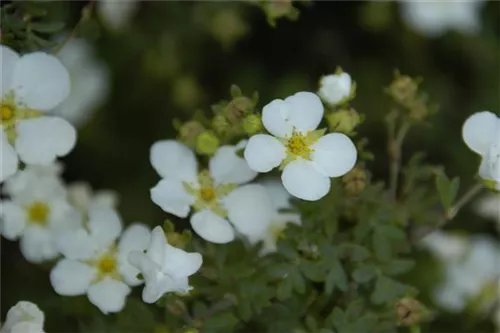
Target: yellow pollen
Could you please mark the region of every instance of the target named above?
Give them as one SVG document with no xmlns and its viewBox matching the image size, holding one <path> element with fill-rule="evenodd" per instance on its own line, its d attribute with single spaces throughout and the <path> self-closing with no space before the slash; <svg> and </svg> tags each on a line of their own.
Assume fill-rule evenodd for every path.
<svg viewBox="0 0 500 333">
<path fill-rule="evenodd" d="M 199 192 L 200 197 L 206 202 L 210 202 L 214 200 L 216 198 L 216 194 L 214 188 L 210 187 L 205 187 L 207 188 L 201 188 Z"/>
<path fill-rule="evenodd" d="M 306 159 L 310 159 L 310 153 L 313 151 L 310 147 L 310 143 L 307 136 L 297 132 L 293 132 L 292 136 L 287 140 L 286 145 L 288 152 L 292 155 L 300 157 Z"/>
<path fill-rule="evenodd" d="M 111 254 L 103 254 L 99 259 L 96 265 L 99 271 L 100 275 L 108 275 L 112 274 L 116 271 L 117 267 L 117 263 L 115 258 L 116 257 Z"/>
<path fill-rule="evenodd" d="M 14 112 L 12 108 L 6 105 L 1 105 L 0 108 L 1 121 L 4 122 L 8 121 L 12 119 L 14 115 Z"/>
<path fill-rule="evenodd" d="M 49 206 L 45 203 L 40 201 L 35 201 L 37 202 L 34 202 L 27 208 L 29 221 L 34 224 L 42 225 L 46 225 L 50 211 L 50 210 Z"/>
</svg>

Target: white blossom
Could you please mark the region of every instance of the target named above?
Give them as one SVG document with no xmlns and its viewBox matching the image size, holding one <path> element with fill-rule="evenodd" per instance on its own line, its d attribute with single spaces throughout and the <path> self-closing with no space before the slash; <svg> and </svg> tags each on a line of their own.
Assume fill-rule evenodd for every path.
<svg viewBox="0 0 500 333">
<path fill-rule="evenodd" d="M 189 284 L 188 278 L 199 270 L 202 264 L 202 256 L 198 253 L 189 253 L 168 244 L 164 231 L 159 226 L 153 229 L 151 236 L 151 241 L 146 252 L 138 251 L 132 251 L 128 257 L 130 264 L 137 268 L 141 272 L 145 282 L 145 286 L 142 295 L 143 301 L 147 303 L 153 303 L 159 300 L 166 293 L 171 292 L 186 293 L 193 288 Z"/>
<path fill-rule="evenodd" d="M 467 34 L 472 34 L 476 33 L 480 30 L 481 24 L 480 11 L 484 2 L 481 0 L 461 0 L 429 1 L 407 0 L 401 2 L 401 7 L 402 15 L 407 24 L 413 29 L 425 35 L 432 37 L 436 37 L 441 35 L 448 30 L 455 30 Z"/>
<path fill-rule="evenodd" d="M 483 217 L 493 219 L 497 223 L 497 227 L 500 231 L 500 194 L 491 194 L 479 200 L 475 208 L 477 213 Z"/>
<path fill-rule="evenodd" d="M 76 141 L 76 132 L 72 125 L 63 119 L 45 114 L 57 106 L 70 94 L 70 78 L 68 72 L 56 57 L 42 52 L 29 53 L 21 56 L 11 49 L 0 44 L 2 79 L 0 89 L 0 116 L 2 133 L 1 138 L 1 157 L 0 182 L 4 180 L 16 172 L 19 159 L 26 164 L 48 165 L 53 162 L 57 157 L 64 156 L 72 150 Z"/>
<path fill-rule="evenodd" d="M 67 185 L 68 199 L 72 206 L 76 208 L 82 212 L 86 212 L 93 206 L 99 206 L 112 208 L 116 208 L 118 204 L 118 195 L 116 192 L 109 190 L 102 190 L 94 192 L 89 184 L 84 182 L 77 182 Z"/>
<path fill-rule="evenodd" d="M 77 228 L 80 222 L 77 212 L 68 203 L 64 186 L 57 173 L 56 167 L 29 166 L 7 180 L 4 193 L 9 194 L 11 198 L 0 201 L 0 233 L 6 238 L 10 240 L 20 239 L 20 248 L 23 255 L 28 261 L 36 263 L 56 258 L 59 252 L 56 245 L 56 239 L 60 233 Z"/>
<path fill-rule="evenodd" d="M 232 196 L 232 202 L 240 202 L 238 195 L 233 193 L 237 186 L 253 179 L 258 174 L 250 169 L 244 159 L 237 156 L 236 152 L 244 147 L 246 142 L 241 142 L 236 146 L 221 146 L 209 162 L 208 170 L 201 171 L 198 175 L 198 164 L 194 153 L 186 146 L 173 140 L 158 141 L 152 146 L 150 158 L 154 168 L 163 178 L 151 191 L 152 201 L 161 207 L 164 211 L 183 218 L 188 216 L 192 207 L 196 211 L 190 218 L 191 225 L 195 232 L 206 240 L 216 243 L 226 243 L 232 241 L 235 235 L 233 228 L 229 222 L 252 223 L 255 214 L 259 214 L 255 208 L 249 208 L 245 216 L 234 214 L 230 211 L 235 209 L 228 202 L 228 198 Z M 237 215 L 242 221 L 232 221 L 230 215 Z"/>
<path fill-rule="evenodd" d="M 134 14 L 137 9 L 138 4 L 138 0 L 102 0 L 97 2 L 97 11 L 100 17 L 104 23 L 107 27 L 113 30 L 120 30 L 124 28 L 130 21 Z"/>
<path fill-rule="evenodd" d="M 307 92 L 300 92 L 283 100 L 279 99 L 273 101 L 264 107 L 262 114 L 263 125 L 271 135 L 265 134 L 258 134 L 251 137 L 244 152 L 244 156 L 251 169 L 260 172 L 268 172 L 279 166 L 283 171 L 281 178 L 284 186 L 290 194 L 301 199 L 312 201 L 318 200 L 327 194 L 330 188 L 330 177 L 340 177 L 353 168 L 357 158 L 357 150 L 350 138 L 340 133 L 332 133 L 325 135 L 323 130 L 316 130 L 323 117 L 324 110 L 321 101 L 315 94 Z"/>
<path fill-rule="evenodd" d="M 44 317 L 44 313 L 39 309 L 37 305 L 28 301 L 20 301 L 8 310 L 6 317 L 6 319 L 0 330 L 0 333 L 43 333 Z"/>
<path fill-rule="evenodd" d="M 488 111 L 482 111 L 471 115 L 465 122 L 462 129 L 462 135 L 463 139 L 469 148 L 481 156 L 482 160 L 479 170 L 479 176 L 485 179 L 496 183 L 496 187 L 500 190 L 500 118 L 494 114 Z"/>
<path fill-rule="evenodd" d="M 339 74 L 334 74 L 323 76 L 320 81 L 320 88 L 318 94 L 322 100 L 331 105 L 335 105 L 349 97 L 351 95 L 351 91 L 352 81 L 350 75 L 344 72 Z"/>
<path fill-rule="evenodd" d="M 65 258 L 59 261 L 52 270 L 50 274 L 50 280 L 54 289 L 58 294 L 66 296 L 87 295 L 89 301 L 106 314 L 121 311 L 125 305 L 126 299 L 131 290 L 129 286 L 135 286 L 141 284 L 141 280 L 137 279 L 138 270 L 129 264 L 127 258 L 129 253 L 134 250 L 143 251 L 150 242 L 150 230 L 142 224 L 132 224 L 122 233 L 122 227 L 120 217 L 112 208 L 96 205 L 89 208 L 86 218 L 85 228 L 63 234 L 57 241 L 61 252 Z"/>
<path fill-rule="evenodd" d="M 65 45 L 57 55 L 64 66 L 68 69 L 71 80 L 71 90 L 69 96 L 52 112 L 57 115 L 67 120 L 76 126 L 84 124 L 90 117 L 95 109 L 101 106 L 108 92 L 108 69 L 104 63 L 96 58 L 91 44 L 82 39 L 73 39 Z"/>
</svg>

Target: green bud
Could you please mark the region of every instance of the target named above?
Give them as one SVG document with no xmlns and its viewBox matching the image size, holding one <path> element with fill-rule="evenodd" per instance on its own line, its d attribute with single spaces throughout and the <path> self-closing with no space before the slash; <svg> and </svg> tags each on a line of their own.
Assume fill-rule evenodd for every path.
<svg viewBox="0 0 500 333">
<path fill-rule="evenodd" d="M 404 105 L 405 105 L 410 101 L 415 100 L 418 89 L 418 82 L 410 77 L 405 75 L 396 75 L 396 77 L 387 90 L 394 100 Z"/>
<path fill-rule="evenodd" d="M 212 126 L 214 130 L 218 133 L 223 134 L 228 132 L 231 128 L 231 127 L 225 116 L 221 115 L 215 115 L 212 121 Z"/>
<path fill-rule="evenodd" d="M 212 131 L 203 131 L 197 138 L 196 145 L 196 149 L 199 154 L 204 155 L 213 155 L 217 150 L 220 144 L 219 140 Z"/>
<path fill-rule="evenodd" d="M 366 187 L 367 183 L 367 179 L 366 174 L 363 168 L 357 166 L 350 171 L 345 175 L 344 175 L 342 179 L 344 183 L 344 187 L 347 194 L 352 195 L 357 195 L 363 191 Z"/>
<path fill-rule="evenodd" d="M 418 99 L 413 101 L 408 105 L 410 112 L 410 118 L 417 121 L 421 121 L 425 119 L 428 116 L 429 112 L 428 108 L 425 102 L 420 99 Z"/>
<path fill-rule="evenodd" d="M 168 301 L 166 307 L 167 309 L 172 315 L 180 317 L 186 314 L 187 312 L 187 308 L 184 302 L 178 298 Z"/>
<path fill-rule="evenodd" d="M 226 116 L 230 123 L 235 124 L 239 124 L 242 119 L 243 119 L 245 115 L 253 111 L 254 105 L 253 101 L 250 98 L 243 96 L 235 98 L 230 102 L 229 102 L 224 111 L 225 111 Z"/>
<path fill-rule="evenodd" d="M 191 146 L 193 146 L 196 144 L 197 138 L 205 129 L 203 125 L 196 121 L 188 121 L 181 126 L 179 130 L 180 138 L 180 140 L 187 144 Z"/>
<path fill-rule="evenodd" d="M 353 134 L 356 127 L 360 124 L 362 120 L 360 116 L 354 109 L 346 110 L 344 109 L 330 114 L 326 116 L 329 126 L 330 130 L 334 132 L 340 132 L 349 135 Z"/>
<path fill-rule="evenodd" d="M 255 114 L 251 114 L 247 116 L 246 116 L 243 121 L 243 127 L 245 132 L 250 135 L 256 134 L 262 130 L 262 121 L 260 116 Z"/>
</svg>

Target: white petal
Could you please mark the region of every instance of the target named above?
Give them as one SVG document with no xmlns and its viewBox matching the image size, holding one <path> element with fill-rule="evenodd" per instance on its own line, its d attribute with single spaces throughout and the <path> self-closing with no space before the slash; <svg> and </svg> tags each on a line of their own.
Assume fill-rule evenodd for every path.
<svg viewBox="0 0 500 333">
<path fill-rule="evenodd" d="M 26 216 L 24 210 L 19 206 L 11 201 L 8 200 L 0 202 L 0 233 L 6 238 L 10 240 L 14 240 L 18 238 L 23 232 L 25 228 L 26 224 Z"/>
<path fill-rule="evenodd" d="M 107 248 L 118 238 L 122 230 L 122 225 L 120 217 L 114 209 L 105 207 L 93 206 L 89 212 L 89 220 L 87 223 L 91 235 L 95 242 L 102 248 Z"/>
<path fill-rule="evenodd" d="M 240 187 L 231 192 L 224 201 L 228 214 L 228 219 L 240 233 L 250 238 L 263 233 L 268 227 L 276 211 L 266 190 L 262 185 L 254 184 L 248 184 Z"/>
<path fill-rule="evenodd" d="M 21 322 L 13 326 L 9 333 L 44 333 L 43 327 L 42 325 L 30 322 Z"/>
<path fill-rule="evenodd" d="M 462 129 L 462 135 L 463 139 L 469 148 L 478 154 L 483 155 L 488 151 L 489 147 L 494 141 L 496 137 L 500 135 L 500 118 L 488 111 L 484 111 L 482 112 L 478 112 L 470 116 L 465 122 Z"/>
<path fill-rule="evenodd" d="M 68 72 L 57 57 L 41 52 L 35 52 L 24 55 L 17 61 L 15 66 L 12 84 L 17 102 L 23 104 L 32 109 L 43 111 L 49 110 L 54 108 L 64 100 L 70 94 L 70 77 Z"/>
<path fill-rule="evenodd" d="M 290 202 L 291 197 L 287 190 L 284 187 L 280 179 L 278 178 L 267 178 L 269 179 L 264 179 L 259 182 L 266 190 L 271 200 L 271 202 L 276 209 L 285 209 L 291 207 Z"/>
<path fill-rule="evenodd" d="M 153 144 L 150 151 L 150 160 L 153 167 L 162 178 L 169 178 L 181 181 L 186 181 L 191 182 L 196 181 L 197 175 L 197 162 L 195 154 L 185 145 L 174 140 L 163 140 Z"/>
<path fill-rule="evenodd" d="M 99 250 L 100 248 L 88 231 L 82 228 L 74 230 L 68 230 L 59 234 L 56 239 L 58 249 L 66 258 L 76 260 L 84 260 L 93 258 Z"/>
<path fill-rule="evenodd" d="M 139 272 L 137 268 L 129 264 L 128 260 L 128 256 L 131 251 L 143 251 L 147 249 L 151 240 L 151 234 L 149 230 L 145 225 L 139 224 L 133 224 L 126 229 L 122 235 L 118 247 L 119 270 L 126 283 L 132 286 L 140 284 L 142 281 L 136 278 Z"/>
<path fill-rule="evenodd" d="M 324 101 L 325 100 L 328 104 L 334 105 L 338 103 L 342 100 L 350 95 L 351 86 L 352 82 L 350 75 L 347 73 L 343 73 L 339 74 L 331 75 L 324 76 L 321 80 L 320 85 L 320 89 L 318 93 Z"/>
<path fill-rule="evenodd" d="M 0 56 L 1 66 L 0 71 L 1 69 L 0 76 L 1 79 L 0 84 L 0 100 L 11 88 L 12 84 L 12 80 L 15 66 L 20 57 L 17 53 L 8 47 L 0 44 Z"/>
<path fill-rule="evenodd" d="M 308 92 L 299 92 L 285 99 L 285 103 L 289 106 L 289 121 L 294 127 L 296 129 L 303 133 L 314 130 L 317 128 L 323 117 L 324 109 L 320 99 L 316 94 Z"/>
<path fill-rule="evenodd" d="M 52 117 L 42 117 L 38 118 L 26 119 L 17 124 L 17 130 L 18 136 L 15 142 L 15 148 L 18 153 L 21 160 L 27 164 L 34 164 L 47 165 L 55 161 L 56 157 L 61 157 L 66 155 L 74 148 L 76 141 L 76 132 L 72 125 L 62 118 Z"/>
<path fill-rule="evenodd" d="M 61 259 L 50 272 L 50 279 L 51 283 L 56 293 L 65 296 L 71 296 L 82 295 L 86 293 L 93 279 L 97 276 L 97 272 L 94 267 L 85 264 L 78 261 L 67 259 Z"/>
<path fill-rule="evenodd" d="M 262 120 L 263 124 L 267 131 L 277 137 L 284 138 L 291 135 L 293 131 L 293 125 L 289 122 L 290 112 L 290 108 L 288 104 L 284 101 L 280 99 L 277 99 L 264 106 L 262 113 Z"/>
<path fill-rule="evenodd" d="M 173 277 L 178 278 L 182 278 L 187 277 L 194 274 L 199 270 L 201 266 L 203 261 L 200 253 L 189 253 L 180 249 L 174 247 L 170 245 L 166 245 L 165 254 L 162 271 Z"/>
<path fill-rule="evenodd" d="M 312 154 L 312 159 L 315 164 L 317 169 L 323 174 L 330 177 L 338 177 L 343 175 L 353 168 L 357 159 L 357 151 L 355 146 L 351 139 L 345 135 L 340 133 L 331 133 L 320 138 L 311 148 L 315 150 Z"/>
<path fill-rule="evenodd" d="M 137 1 L 133 0 L 102 0 L 97 3 L 97 10 L 100 16 L 108 27 L 115 30 L 119 30 L 126 26 L 132 17 L 137 6 Z"/>
<path fill-rule="evenodd" d="M 10 145 L 4 132 L 2 131 L 0 146 L 0 158 L 1 162 L 0 169 L 0 183 L 4 181 L 11 176 L 17 172 L 18 168 L 18 163 L 19 163 L 17 154 L 13 147 Z"/>
<path fill-rule="evenodd" d="M 90 302 L 96 306 L 105 314 L 118 312 L 122 310 L 125 305 L 126 298 L 131 291 L 131 290 L 125 283 L 113 279 L 107 278 L 95 284 L 91 285 L 87 292 Z"/>
<path fill-rule="evenodd" d="M 222 244 L 223 243 L 228 243 L 234 239 L 234 231 L 228 221 L 220 216 L 209 210 L 203 210 L 192 215 L 190 221 L 194 231 L 201 237 L 210 242 Z"/>
<path fill-rule="evenodd" d="M 242 184 L 251 181 L 256 177 L 257 173 L 249 167 L 247 162 L 242 158 L 236 155 L 236 151 L 245 148 L 247 143 L 246 141 L 242 141 L 236 146 L 221 146 L 210 160 L 209 163 L 209 170 L 216 184 L 227 183 Z"/>
<path fill-rule="evenodd" d="M 159 225 L 152 230 L 151 235 L 151 241 L 147 250 L 147 256 L 152 260 L 159 265 L 163 264 L 164 258 L 166 245 L 168 244 L 164 230 Z"/>
<path fill-rule="evenodd" d="M 39 263 L 43 261 L 55 259 L 59 253 L 57 247 L 55 240 L 52 233 L 49 229 L 36 226 L 29 226 L 25 229 L 20 241 L 20 250 L 27 261 L 34 263 Z"/>
<path fill-rule="evenodd" d="M 168 286 L 173 284 L 173 280 L 165 274 L 161 273 L 161 269 L 160 265 L 152 260 L 149 256 L 149 250 L 147 255 L 139 251 L 131 251 L 128 257 L 129 263 L 138 269 L 142 274 L 146 283 L 142 294 L 143 301 L 147 303 L 154 303 L 165 293 L 168 288 Z"/>
<path fill-rule="evenodd" d="M 180 180 L 168 178 L 164 178 L 156 186 L 152 188 L 150 192 L 152 201 L 159 206 L 166 212 L 173 214 L 179 217 L 185 218 L 189 213 L 190 207 L 196 199 L 185 191 L 184 186 Z"/>
<path fill-rule="evenodd" d="M 250 168 L 258 172 L 268 172 L 279 165 L 286 156 L 286 150 L 283 144 L 273 137 L 269 135 L 259 134 L 251 137 L 244 152 L 244 156 Z"/>
<path fill-rule="evenodd" d="M 296 160 L 288 164 L 283 171 L 281 178 L 284 186 L 291 195 L 304 200 L 313 201 L 319 200 L 329 192 L 330 188 L 330 179 L 318 172 L 312 161 Z"/>
<path fill-rule="evenodd" d="M 11 307 L 7 313 L 5 322 L 2 326 L 2 332 L 12 332 L 13 327 L 22 322 L 30 323 L 36 325 L 43 326 L 44 322 L 44 313 L 39 309 L 37 305 L 28 301 L 19 301 L 15 306 Z"/>
</svg>

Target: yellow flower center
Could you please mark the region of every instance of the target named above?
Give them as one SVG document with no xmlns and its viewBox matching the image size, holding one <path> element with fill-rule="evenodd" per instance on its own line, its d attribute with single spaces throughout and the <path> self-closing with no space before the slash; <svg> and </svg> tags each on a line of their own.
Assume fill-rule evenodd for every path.
<svg viewBox="0 0 500 333">
<path fill-rule="evenodd" d="M 201 188 L 199 191 L 199 195 L 202 200 L 208 203 L 208 202 L 212 202 L 216 197 L 215 189 L 212 187 L 208 187 L 206 188 Z"/>
<path fill-rule="evenodd" d="M 287 141 L 286 145 L 288 153 L 292 155 L 300 157 L 304 159 L 310 160 L 310 154 L 313 150 L 310 146 L 311 143 L 307 136 L 300 133 L 294 131 L 291 137 Z"/>
<path fill-rule="evenodd" d="M 0 102 L 0 125 L 7 135 L 8 139 L 12 144 L 15 140 L 17 135 L 15 125 L 19 121 L 24 119 L 35 118 L 41 116 L 41 112 L 36 110 L 30 109 L 21 105 L 15 101 L 15 97 L 13 92 L 10 92 L 3 97 Z"/>
<path fill-rule="evenodd" d="M 9 121 L 14 116 L 14 112 L 12 108 L 10 106 L 1 104 L 3 105 L 0 105 L 0 111 L 1 119 L 2 123 Z"/>
<path fill-rule="evenodd" d="M 110 275 L 116 272 L 117 268 L 117 264 L 116 259 L 114 255 L 110 253 L 107 253 L 103 255 L 98 259 L 97 265 L 96 265 L 100 275 L 104 276 L 106 275 Z"/>
<path fill-rule="evenodd" d="M 50 213 L 50 207 L 44 202 L 40 201 L 36 201 L 27 207 L 28 217 L 30 223 L 39 225 L 43 226 L 47 224 L 49 215 Z"/>
</svg>

